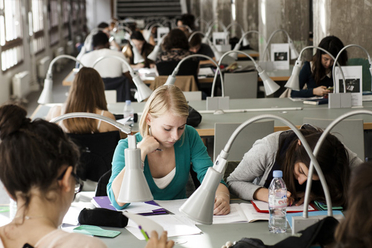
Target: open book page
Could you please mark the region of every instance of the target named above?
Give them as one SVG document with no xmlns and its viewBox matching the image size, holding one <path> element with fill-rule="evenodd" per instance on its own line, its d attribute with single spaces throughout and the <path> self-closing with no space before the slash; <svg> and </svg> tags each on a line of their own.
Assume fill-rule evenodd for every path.
<svg viewBox="0 0 372 248">
<path fill-rule="evenodd" d="M 268 203 L 266 202 L 254 200 L 251 201 L 251 202 L 254 207 L 255 207 L 258 212 L 262 212 L 267 213 L 269 212 Z M 302 212 L 303 210 L 304 205 L 299 205 L 301 206 L 287 206 L 286 211 L 287 209 L 287 213 L 292 212 Z M 310 205 L 308 207 L 308 211 L 315 211 L 315 208 Z"/>
<path fill-rule="evenodd" d="M 260 220 L 269 220 L 269 213 L 261 213 L 256 211 L 252 204 L 244 203 L 240 203 L 240 206 L 245 215 L 246 215 L 248 222 L 252 222 Z"/>
<path fill-rule="evenodd" d="M 241 204 L 235 203 L 231 204 L 230 205 L 230 213 L 227 215 L 214 215 L 213 218 L 213 224 L 221 224 L 237 222 L 246 222 L 248 221 L 246 216 L 243 211 L 240 205 Z"/>
</svg>

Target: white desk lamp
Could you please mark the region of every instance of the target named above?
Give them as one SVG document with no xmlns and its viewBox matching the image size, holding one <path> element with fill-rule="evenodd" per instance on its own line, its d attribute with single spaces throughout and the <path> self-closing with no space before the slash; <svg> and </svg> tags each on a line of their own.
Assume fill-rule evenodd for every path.
<svg viewBox="0 0 372 248">
<path fill-rule="evenodd" d="M 103 60 L 103 59 L 107 59 L 110 58 L 119 60 L 127 66 L 132 77 L 132 81 L 133 81 L 137 88 L 137 98 L 138 102 L 141 102 L 149 97 L 153 91 L 146 85 L 134 71 L 133 69 L 128 62 L 124 59 L 120 57 L 116 56 L 104 56 L 99 58 L 94 62 L 92 67 L 94 68 L 96 64 Z"/>
<path fill-rule="evenodd" d="M 284 29 L 281 29 L 274 31 L 270 36 L 268 40 L 267 44 L 263 53 L 262 59 L 265 56 L 268 49 L 269 43 L 270 45 L 271 40 L 276 33 L 280 32 L 280 31 L 285 33 L 287 35 L 289 47 L 291 51 L 291 59 L 296 59 L 298 57 L 298 53 L 294 45 L 292 40 L 287 32 L 288 31 L 282 30 Z"/>
<path fill-rule="evenodd" d="M 200 54 L 192 54 L 187 56 L 178 62 L 177 66 L 176 66 L 171 75 L 169 75 L 165 84 L 166 85 L 172 85 L 174 84 L 176 80 L 176 76 L 179 70 L 182 63 L 186 60 L 190 58 L 197 57 L 202 57 L 207 59 L 213 63 L 214 63 L 218 72 L 221 76 L 221 82 L 222 96 L 220 97 L 214 97 L 214 90 L 215 84 L 217 77 L 217 73 L 215 73 L 215 74 L 212 85 L 212 92 L 211 97 L 207 97 L 206 104 L 206 109 L 209 110 L 216 110 L 214 114 L 223 114 L 223 110 L 225 109 L 229 109 L 229 97 L 225 97 L 224 92 L 225 94 L 224 85 L 222 74 L 219 66 L 215 60 L 214 60 L 210 57 L 206 55 Z"/>
<path fill-rule="evenodd" d="M 139 52 L 137 48 L 131 40 L 130 38 L 129 41 L 132 47 L 133 55 L 133 63 L 136 64 L 140 63 L 145 61 L 145 60 L 142 56 L 140 52 Z"/>
<path fill-rule="evenodd" d="M 309 203 L 310 199 L 310 193 L 314 168 L 314 165 L 319 176 L 319 171 L 317 165 L 313 164 L 313 160 L 311 160 L 307 179 L 307 184 L 305 192 L 303 216 L 294 216 L 292 220 L 293 221 L 292 230 L 293 234 L 304 229 L 309 226 L 320 220 L 319 216 L 314 216 L 308 217 L 308 209 L 307 207 Z M 322 144 L 330 132 L 338 123 L 347 118 L 355 115 L 359 115 L 364 114 L 372 116 L 372 111 L 366 110 L 354 110 L 356 111 L 351 111 L 340 116 L 331 122 L 323 132 L 314 148 L 313 153 L 316 158 Z M 325 197 L 327 206 L 327 212 L 328 216 L 333 216 L 332 209 L 332 203 L 330 195 L 328 190 L 325 189 L 323 184 L 323 189 L 325 193 Z"/>
<path fill-rule="evenodd" d="M 262 80 L 265 89 L 265 93 L 267 96 L 272 94 L 281 88 L 280 87 L 280 86 L 273 81 L 267 74 L 256 62 L 251 56 L 246 53 L 242 51 L 235 51 L 231 50 L 223 54 L 220 60 L 219 61 L 219 66 L 222 62 L 223 58 L 227 55 L 231 53 L 238 53 L 243 54 L 249 58 L 253 62 L 255 67 L 258 72 L 258 74 Z M 212 85 L 212 96 L 214 87 Z"/>
<path fill-rule="evenodd" d="M 223 150 L 222 150 L 214 163 L 213 167 L 209 167 L 203 181 L 196 191 L 194 192 L 180 208 L 179 210 L 191 219 L 200 223 L 210 225 L 213 221 L 213 211 L 215 195 L 216 190 L 220 182 L 226 168 L 227 160 L 232 144 L 242 129 L 254 122 L 264 119 L 273 119 L 281 121 L 293 130 L 301 142 L 312 162 L 313 162 L 321 182 L 324 192 L 329 192 L 324 176 L 316 159 L 310 147 L 301 132 L 297 129 L 295 125 L 286 119 L 275 115 L 258 115 L 260 116 L 253 117 L 241 124 L 233 133 L 226 144 Z"/>
<path fill-rule="evenodd" d="M 41 94 L 38 100 L 39 105 L 40 104 L 45 104 L 54 102 L 53 101 L 53 93 L 52 95 L 53 82 L 52 75 L 53 77 L 52 68 L 53 66 L 56 61 L 63 58 L 66 58 L 74 60 L 82 66 L 84 66 L 79 60 L 72 56 L 68 55 L 59 55 L 52 60 L 49 65 L 46 77 L 44 81 L 44 86 Z"/>
<path fill-rule="evenodd" d="M 121 185 L 120 192 L 118 197 L 118 201 L 127 203 L 134 202 L 141 202 L 153 200 L 153 196 L 152 195 L 145 177 L 143 171 L 141 164 L 141 154 L 140 150 L 136 146 L 136 139 L 134 135 L 128 135 L 128 147 L 125 151 L 125 159 L 126 169 L 123 180 Z M 50 122 L 56 123 L 63 120 L 71 118 L 89 118 L 94 119 L 101 120 L 114 126 L 124 133 L 129 134 L 131 133 L 131 127 L 124 125 L 104 116 L 92 113 L 80 112 L 76 112 L 74 113 L 69 113 L 53 118 Z"/>
<path fill-rule="evenodd" d="M 313 48 L 318 49 L 326 53 L 335 61 L 335 60 L 334 56 L 331 53 L 324 49 L 320 47 L 316 46 L 308 46 L 304 48 L 303 48 L 300 53 L 297 60 L 296 60 L 291 76 L 285 85 L 286 88 L 289 88 L 293 90 L 300 90 L 299 75 L 300 71 L 302 67 L 302 62 L 301 60 L 303 52 L 307 49 Z M 343 72 L 340 67 L 341 72 L 344 79 L 344 75 Z M 337 62 L 334 62 L 334 63 L 335 64 Z"/>
<path fill-rule="evenodd" d="M 148 43 L 151 35 L 152 28 L 156 26 L 164 27 L 165 26 L 160 23 L 153 23 L 155 24 L 150 25 L 148 29 L 144 29 L 146 30 L 145 35 L 145 39 Z"/>
<path fill-rule="evenodd" d="M 156 61 L 156 59 L 161 49 L 161 47 L 163 40 L 164 39 L 166 35 L 162 36 L 158 41 L 152 52 L 147 56 L 147 58 L 153 61 Z"/>
<path fill-rule="evenodd" d="M 233 51 L 237 51 L 241 48 L 241 44 L 243 41 L 243 45 L 249 45 L 249 42 L 247 38 L 246 37 L 247 35 L 251 33 L 255 33 L 259 34 L 259 32 L 255 30 L 251 30 L 253 31 L 249 31 L 245 33 L 242 33 L 242 36 L 239 41 L 235 46 L 233 50 Z M 236 53 L 232 53 L 228 56 L 230 56 L 236 60 L 238 58 L 238 54 Z"/>
<path fill-rule="evenodd" d="M 214 44 L 208 39 L 207 40 L 207 41 L 214 54 L 215 59 L 218 61 L 220 60 L 222 56 L 222 52 L 218 51 L 218 50 Z"/>
</svg>

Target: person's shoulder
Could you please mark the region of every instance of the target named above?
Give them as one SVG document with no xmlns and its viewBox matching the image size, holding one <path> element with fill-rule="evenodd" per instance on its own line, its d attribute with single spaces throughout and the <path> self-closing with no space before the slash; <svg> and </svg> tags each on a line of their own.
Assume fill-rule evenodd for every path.
<svg viewBox="0 0 372 248">
<path fill-rule="evenodd" d="M 53 246 L 54 247 L 76 247 L 103 248 L 107 247 L 100 239 L 81 234 L 75 233 L 69 233 L 58 229 L 54 231 L 45 236 L 42 240 L 38 241 L 41 243 L 38 243 L 38 247 L 49 247 L 49 245 Z"/>
</svg>

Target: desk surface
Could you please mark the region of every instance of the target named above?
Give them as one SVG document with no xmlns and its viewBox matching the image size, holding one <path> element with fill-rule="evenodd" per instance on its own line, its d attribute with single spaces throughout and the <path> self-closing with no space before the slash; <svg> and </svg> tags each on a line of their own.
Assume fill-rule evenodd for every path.
<svg viewBox="0 0 372 248">
<path fill-rule="evenodd" d="M 227 113 L 221 115 L 217 115 L 210 113 L 203 113 L 206 108 L 206 101 L 190 101 L 189 105 L 202 113 L 202 121 L 196 129 L 201 137 L 214 136 L 214 124 L 220 122 L 241 123 L 255 116 L 266 114 L 271 114 L 280 116 L 289 120 L 298 127 L 303 124 L 303 118 L 306 117 L 328 119 L 335 119 L 341 115 L 355 109 L 328 109 L 328 105 L 319 105 L 315 106 L 311 105 L 305 105 L 301 102 L 294 102 L 287 98 L 260 98 L 256 99 L 230 99 L 230 109 L 240 109 L 255 110 L 251 112 Z M 39 106 L 32 115 L 31 118 L 45 118 L 49 110 L 53 104 L 48 105 L 39 105 Z M 125 103 L 116 103 L 112 104 L 108 104 L 108 110 L 115 114 L 122 114 Z M 364 129 L 372 129 L 372 116 L 361 115 L 352 117 L 354 119 L 364 119 Z M 289 129 L 280 121 L 274 120 L 274 131 L 279 131 Z M 135 112 L 142 113 L 143 109 L 145 103 L 137 103 L 132 103 Z M 372 110 L 372 102 L 363 102 L 364 106 L 363 109 L 367 109 Z M 138 131 L 138 123 L 134 124 L 132 131 Z M 302 110 L 289 110 L 286 108 L 299 108 Z"/>
</svg>

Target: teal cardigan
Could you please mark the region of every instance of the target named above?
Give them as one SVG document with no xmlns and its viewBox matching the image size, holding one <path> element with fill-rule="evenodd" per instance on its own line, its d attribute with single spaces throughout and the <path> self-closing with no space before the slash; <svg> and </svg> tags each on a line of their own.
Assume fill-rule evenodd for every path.
<svg viewBox="0 0 372 248">
<path fill-rule="evenodd" d="M 213 165 L 212 161 L 207 152 L 206 148 L 197 132 L 193 127 L 186 125 L 184 133 L 180 139 L 174 144 L 176 168 L 176 172 L 174 177 L 168 186 L 163 189 L 157 187 L 152 177 L 149 167 L 147 157 L 144 162 L 144 174 L 153 196 L 155 200 L 165 200 L 182 199 L 186 197 L 186 185 L 188 181 L 191 164 L 193 169 L 197 174 L 198 181 L 202 182 L 208 168 Z M 112 164 L 112 174 L 107 187 L 107 192 L 110 200 L 114 207 L 118 209 L 124 209 L 127 205 L 120 207 L 116 201 L 112 189 L 112 182 L 125 166 L 125 160 L 124 151 L 128 146 L 127 138 L 119 141 L 114 154 Z M 135 134 L 137 143 L 142 140 L 142 136 L 138 133 Z M 225 184 L 222 180 L 221 182 Z"/>
</svg>

